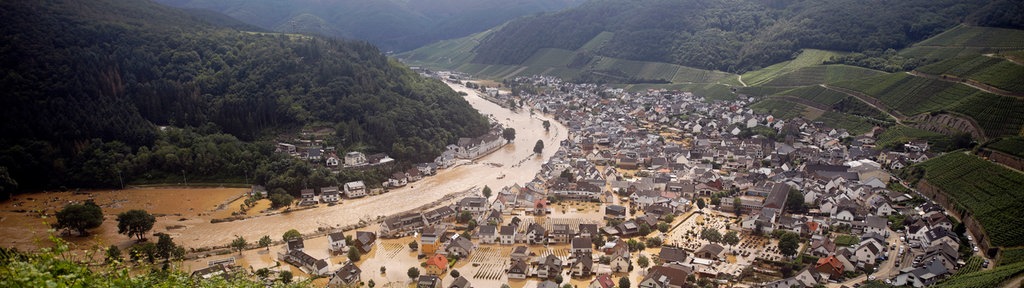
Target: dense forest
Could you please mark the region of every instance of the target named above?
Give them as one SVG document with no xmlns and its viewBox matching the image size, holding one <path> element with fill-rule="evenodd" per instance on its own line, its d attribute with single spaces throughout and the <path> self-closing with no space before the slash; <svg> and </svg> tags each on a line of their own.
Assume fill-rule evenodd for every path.
<svg viewBox="0 0 1024 288">
<path fill-rule="evenodd" d="M 365 40 L 387 50 L 401 51 L 410 50 L 440 40 L 462 37 L 491 28 L 514 18 L 540 12 L 560 10 L 578 5 L 584 0 L 382 0 L 294 0 L 288 1 L 266 0 L 157 0 L 172 6 L 213 10 L 273 31 L 292 33 L 309 33 L 337 37 Z"/>
<path fill-rule="evenodd" d="M 0 17 L 5 19 L 0 38 L 0 110 L 0 167 L 5 167 L 20 189 L 68 187 L 114 187 L 122 181 L 155 181 L 172 174 L 203 175 L 207 177 L 252 178 L 256 167 L 273 161 L 269 144 L 250 144 L 313 124 L 338 128 L 336 145 L 365 147 L 367 151 L 383 151 L 402 161 L 430 161 L 447 145 L 462 137 L 486 133 L 487 121 L 462 98 L 439 81 L 425 79 L 383 55 L 371 44 L 296 35 L 244 32 L 211 24 L 225 18 L 199 16 L 148 1 L 122 0 L 63 0 L 59 1 L 9 1 L 0 3 Z M 196 127 L 179 133 L 177 127 Z"/>
<path fill-rule="evenodd" d="M 858 52 L 881 51 L 901 48 L 934 35 L 965 21 L 988 26 L 1012 27 L 1021 26 L 1017 17 L 1007 16 L 1007 11 L 1020 11 L 1020 4 L 1007 0 L 994 1 L 930 0 L 870 1 L 848 0 L 807 1 L 795 0 L 748 0 L 740 1 L 718 0 L 641 0 L 633 1 L 595 0 L 565 11 L 523 18 L 509 23 L 479 44 L 473 62 L 487 64 L 520 64 L 541 48 L 579 49 L 602 31 L 613 32 L 614 36 L 594 51 L 597 55 L 637 60 L 672 63 L 693 67 L 733 72 L 750 71 L 792 58 L 799 51 L 806 48 Z"/>
</svg>

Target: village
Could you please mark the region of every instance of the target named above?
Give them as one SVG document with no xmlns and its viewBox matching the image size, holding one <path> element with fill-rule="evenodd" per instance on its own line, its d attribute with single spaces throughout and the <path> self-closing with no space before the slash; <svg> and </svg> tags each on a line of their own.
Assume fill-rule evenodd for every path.
<svg viewBox="0 0 1024 288">
<path fill-rule="evenodd" d="M 487 100 L 504 106 L 523 102 L 534 113 L 546 113 L 569 128 L 569 136 L 530 182 L 481 190 L 431 210 L 393 215 L 363 230 L 330 232 L 323 251 L 310 252 L 301 237 L 282 244 L 276 257 L 309 277 L 318 277 L 331 287 L 361 286 L 372 280 L 399 288 L 411 283 L 419 287 L 612 287 L 624 284 L 642 287 L 707 287 L 722 284 L 761 287 L 856 286 L 869 279 L 897 285 L 924 287 L 951 275 L 968 260 L 982 259 L 969 233 L 937 205 L 902 185 L 889 171 L 933 157 L 926 142 L 905 143 L 905 152 L 875 151 L 873 133 L 858 135 L 800 119 L 776 119 L 745 108 L 753 99 L 708 102 L 692 93 L 660 90 L 632 93 L 596 85 L 567 83 L 555 78 L 535 76 L 514 81 L 548 89 L 540 95 L 500 93 L 491 87 Z M 498 138 L 493 134 L 453 146 L 436 162 L 416 166 L 424 176 L 443 164 L 446 157 L 465 158 L 468 142 L 489 151 L 487 137 Z M 336 201 L 339 188 L 329 187 L 303 201 Z M 362 154 L 347 153 L 344 166 L 367 165 Z M 359 191 L 361 183 L 346 183 L 344 197 L 362 197 Z M 216 264 L 195 273 L 219 273 L 231 265 Z M 409 267 L 376 266 L 402 257 L 401 263 L 420 263 Z"/>
</svg>

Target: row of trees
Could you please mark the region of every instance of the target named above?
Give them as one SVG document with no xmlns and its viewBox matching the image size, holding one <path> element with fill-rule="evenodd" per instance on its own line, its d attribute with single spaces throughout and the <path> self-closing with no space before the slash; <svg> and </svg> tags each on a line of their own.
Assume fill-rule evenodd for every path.
<svg viewBox="0 0 1024 288">
<path fill-rule="evenodd" d="M 93 201 L 89 200 L 81 204 L 71 204 L 66 206 L 61 210 L 56 213 L 57 223 L 53 226 L 58 229 L 63 229 L 74 230 L 81 236 L 88 236 L 88 230 L 96 228 L 102 225 L 104 218 L 102 208 L 95 204 Z M 118 233 L 133 237 L 140 241 L 144 241 L 146 232 L 150 231 L 156 221 L 156 217 L 143 210 L 136 209 L 123 212 L 117 215 L 117 221 Z"/>
</svg>

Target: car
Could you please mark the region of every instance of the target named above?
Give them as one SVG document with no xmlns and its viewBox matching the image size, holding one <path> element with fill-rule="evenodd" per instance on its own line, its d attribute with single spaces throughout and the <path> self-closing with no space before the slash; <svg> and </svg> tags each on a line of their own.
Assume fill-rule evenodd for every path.
<svg viewBox="0 0 1024 288">
<path fill-rule="evenodd" d="M 980 251 L 978 247 L 974 246 L 972 250 L 976 253 Z"/>
<path fill-rule="evenodd" d="M 871 276 L 868 276 L 868 280 L 871 281 L 875 280 L 877 278 L 873 275 L 869 275 Z"/>
<path fill-rule="evenodd" d="M 984 260 L 983 265 L 982 264 L 983 268 L 988 268 L 989 264 L 990 264 L 989 260 Z"/>
</svg>

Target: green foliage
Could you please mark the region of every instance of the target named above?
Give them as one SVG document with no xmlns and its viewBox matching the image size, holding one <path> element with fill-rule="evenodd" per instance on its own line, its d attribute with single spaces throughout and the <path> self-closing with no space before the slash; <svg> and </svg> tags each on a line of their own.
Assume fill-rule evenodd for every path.
<svg viewBox="0 0 1024 288">
<path fill-rule="evenodd" d="M 25 253 L 5 248 L 0 248 L 0 286 L 5 287 L 265 287 L 262 282 L 240 274 L 230 278 L 214 277 L 207 279 L 193 278 L 185 272 L 176 269 L 150 272 L 142 269 L 132 269 L 117 263 L 92 267 L 81 265 L 90 259 L 77 259 L 70 253 L 68 244 L 56 238 L 52 238 L 55 244 L 53 249 L 45 249 L 36 253 Z M 286 286 L 277 284 L 273 287 L 309 287 L 309 281 Z"/>
<path fill-rule="evenodd" d="M 933 287 L 948 288 L 999 287 L 1001 283 L 1014 277 L 1024 273 L 1024 263 L 1015 263 L 1015 264 L 999 266 L 993 269 L 979 271 L 962 275 L 950 280 L 943 282 Z"/>
<path fill-rule="evenodd" d="M 904 126 L 895 126 L 886 130 L 877 137 L 876 142 L 876 146 L 886 149 L 894 149 L 902 146 L 903 144 L 913 140 L 927 140 L 932 148 L 939 151 L 946 151 L 950 144 L 950 137 L 942 134 L 916 128 Z"/>
<path fill-rule="evenodd" d="M 502 137 L 508 141 L 508 142 L 512 142 L 514 140 L 516 136 L 516 132 L 514 128 L 504 128 L 502 132 Z"/>
<path fill-rule="evenodd" d="M 982 225 L 992 245 L 1009 247 L 1024 245 L 1024 220 L 1014 216 L 1016 212 L 1024 208 L 1024 190 L 1019 188 L 1024 186 L 1024 174 L 964 153 L 950 153 L 913 166 L 924 169 L 924 178 L 931 184 L 941 189 L 949 198 L 952 205 L 967 212 Z"/>
<path fill-rule="evenodd" d="M 418 268 L 416 267 L 410 267 L 407 271 L 407 275 L 410 279 L 414 280 L 418 278 L 420 274 L 420 272 Z"/>
<path fill-rule="evenodd" d="M 784 256 L 789 257 L 795 255 L 799 246 L 800 241 L 799 237 L 796 233 L 788 232 L 780 237 L 778 245 L 780 253 Z"/>
<path fill-rule="evenodd" d="M 843 234 L 845 235 L 838 235 L 834 241 L 837 245 L 844 246 L 852 246 L 858 244 L 860 240 L 857 236 L 851 235 L 847 235 Z"/>
<path fill-rule="evenodd" d="M 1024 158 L 1024 137 L 1018 136 L 1013 137 L 1007 137 L 999 139 L 997 141 L 987 144 L 985 147 L 1019 157 Z"/>
<path fill-rule="evenodd" d="M 968 79 L 989 85 L 1007 91 L 1019 93 L 1024 92 L 1024 82 L 1020 81 L 1020 76 L 1024 74 L 1024 66 L 1009 61 L 1004 59 L 990 56 L 978 55 L 960 57 L 949 59 L 933 64 L 918 68 L 918 71 L 934 75 L 949 75 L 964 79 Z"/>
<path fill-rule="evenodd" d="M 231 243 L 230 246 L 234 249 L 238 251 L 241 256 L 241 252 L 245 249 L 248 244 L 246 240 L 241 236 L 237 236 Z"/>
<path fill-rule="evenodd" d="M 118 226 L 118 233 L 127 235 L 129 237 L 135 237 L 140 241 L 145 239 L 145 233 L 152 229 L 153 226 L 156 221 L 156 217 L 143 210 L 136 209 L 123 212 L 117 216 Z"/>
<path fill-rule="evenodd" d="M 492 194 L 492 191 L 490 187 L 486 185 L 485 186 L 482 190 L 482 194 L 485 198 L 489 198 Z"/>
<path fill-rule="evenodd" d="M 621 288 L 627 288 L 631 287 L 631 285 L 628 274 L 625 276 L 621 277 L 618 282 L 618 287 Z"/>
<path fill-rule="evenodd" d="M 296 239 L 300 239 L 302 238 L 302 234 L 298 231 L 294 229 L 290 229 L 283 234 L 282 238 L 284 242 L 288 242 L 288 241 Z"/>
<path fill-rule="evenodd" d="M 718 243 L 722 241 L 722 236 L 720 232 L 716 229 L 710 228 L 705 228 L 701 231 L 700 235 L 701 239 L 703 239 L 708 241 L 712 243 Z"/>
<path fill-rule="evenodd" d="M 998 262 L 999 265 L 1007 265 L 1015 263 L 1024 262 L 1024 248 L 1010 248 L 1006 249 L 1002 249 Z"/>
<path fill-rule="evenodd" d="M 544 144 L 542 140 L 538 140 L 535 145 L 533 149 L 533 152 L 536 154 L 540 154 L 542 153 L 544 148 Z"/>
<path fill-rule="evenodd" d="M 703 198 L 698 198 L 696 202 L 697 207 L 700 209 L 704 209 L 706 206 L 706 204 Z"/>
<path fill-rule="evenodd" d="M 350 261 L 354 263 L 359 261 L 361 258 L 361 253 L 357 248 L 353 247 L 348 250 L 346 257 L 347 256 Z"/>
<path fill-rule="evenodd" d="M 274 208 L 286 207 L 290 205 L 294 201 L 294 197 L 288 194 L 284 193 L 271 193 L 269 199 L 271 202 L 271 206 Z"/>
<path fill-rule="evenodd" d="M 103 216 L 102 209 L 90 200 L 82 204 L 71 204 L 66 206 L 60 211 L 56 213 L 57 222 L 56 227 L 60 229 L 71 229 L 77 231 L 81 236 L 89 235 L 87 230 L 99 227 L 103 221 Z"/>
<path fill-rule="evenodd" d="M 417 241 L 413 240 L 408 243 L 408 247 L 412 250 L 414 251 L 418 250 L 418 246 L 419 246 Z"/>
<path fill-rule="evenodd" d="M 909 71 L 921 66 L 934 62 L 934 60 L 908 57 L 898 54 L 896 50 L 890 48 L 883 51 L 877 50 L 871 50 L 860 53 L 854 53 L 847 55 L 831 58 L 823 64 L 844 64 L 889 72 Z"/>
<path fill-rule="evenodd" d="M 727 232 L 723 235 L 722 241 L 723 243 L 728 245 L 733 246 L 738 244 L 740 240 L 736 231 L 731 230 Z"/>
<path fill-rule="evenodd" d="M 650 262 L 647 256 L 642 254 L 638 257 L 637 261 L 638 267 L 639 265 L 641 269 L 644 269 L 649 266 Z"/>
<path fill-rule="evenodd" d="M 0 140 L 0 166 L 7 166 L 23 190 L 63 186 L 120 187 L 120 179 L 158 181 L 182 174 L 242 180 L 270 151 L 231 144 L 195 147 L 189 142 L 161 145 L 157 126 L 204 127 L 204 135 L 226 133 L 246 141 L 263 138 L 314 123 L 337 125 L 337 137 L 328 140 L 340 147 L 361 145 L 410 162 L 429 161 L 460 137 L 474 137 L 486 132 L 488 122 L 463 99 L 439 81 L 422 78 L 366 43 L 266 33 L 246 33 L 204 24 L 186 13 L 149 2 L 118 0 L 3 2 L 0 15 L 5 21 L 1 38 L 3 86 L 9 93 L 4 97 L 0 134 L 21 136 Z M 218 154 L 223 150 L 240 150 L 230 158 Z M 150 156 L 139 159 L 131 154 L 137 149 Z M 162 147 L 185 148 L 166 151 Z"/>
<path fill-rule="evenodd" d="M 292 282 L 293 275 L 291 271 L 287 270 L 279 272 L 279 280 L 283 283 L 287 284 Z"/>
<path fill-rule="evenodd" d="M 267 0 L 247 1 L 187 0 L 183 1 L 162 0 L 162 2 L 181 7 L 213 10 L 261 27 L 289 33 L 304 33 L 365 40 L 388 50 L 402 51 L 418 47 L 439 40 L 459 37 L 484 30 L 521 16 L 542 12 L 559 10 L 574 6 L 583 1 L 577 0 L 533 0 L 512 2 L 496 0 L 448 1 L 431 1 L 427 2 L 391 0 L 377 1 L 283 2 Z"/>
<path fill-rule="evenodd" d="M 903 73 L 895 73 L 851 81 L 834 83 L 835 86 L 865 94 L 879 100 L 882 104 L 908 116 L 924 113 L 948 111 L 960 113 L 976 120 L 986 135 L 993 137 L 1004 135 L 1017 135 L 1024 124 L 1024 100 L 1017 98 L 1000 96 L 984 92 L 962 84 L 914 76 Z"/>
<path fill-rule="evenodd" d="M 259 239 L 258 242 L 258 246 L 262 248 L 266 248 L 269 249 L 269 247 L 272 243 L 272 241 L 269 235 L 265 235 Z"/>
<path fill-rule="evenodd" d="M 551 126 L 550 121 L 546 120 L 544 120 L 542 124 L 542 125 L 545 130 L 545 131 L 549 131 Z"/>
<path fill-rule="evenodd" d="M 726 71 L 748 71 L 792 58 L 799 51 L 806 48 L 847 51 L 864 51 L 903 47 L 954 26 L 970 9 L 982 6 L 984 1 L 903 1 L 877 5 L 845 0 L 782 2 L 744 1 L 686 1 L 648 0 L 641 3 L 614 1 L 591 1 L 572 9 L 545 15 L 522 18 L 508 23 L 480 43 L 476 50 L 475 63 L 515 65 L 523 63 L 540 48 L 554 48 L 574 50 L 584 47 L 600 55 L 634 60 L 664 62 L 694 67 Z M 590 41 L 606 31 L 613 35 L 597 44 Z"/>
<path fill-rule="evenodd" d="M 115 245 L 110 245 L 106 251 L 105 261 L 108 263 L 111 263 L 122 260 L 121 250 Z"/>
</svg>

